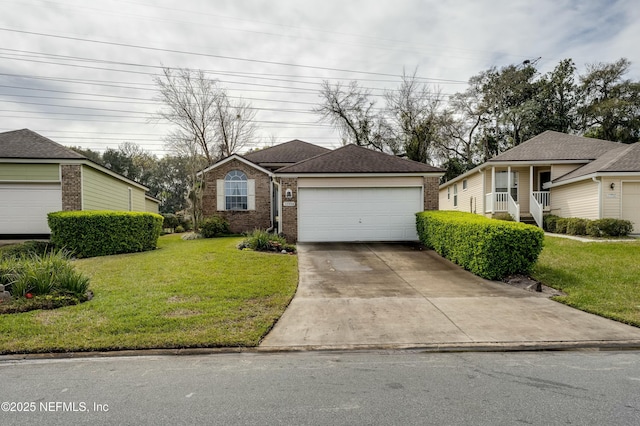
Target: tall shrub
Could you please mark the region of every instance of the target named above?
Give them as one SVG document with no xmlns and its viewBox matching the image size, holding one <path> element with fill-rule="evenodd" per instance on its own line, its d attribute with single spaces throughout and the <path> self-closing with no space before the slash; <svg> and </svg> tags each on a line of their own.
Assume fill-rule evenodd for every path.
<svg viewBox="0 0 640 426">
<path fill-rule="evenodd" d="M 58 247 L 64 247 L 78 257 L 88 257 L 154 250 L 157 246 L 157 241 L 162 231 L 163 217 L 159 214 L 140 212 L 106 211 L 68 211 L 49 213 L 48 221 L 51 232 L 51 241 Z"/>
<path fill-rule="evenodd" d="M 544 232 L 537 227 L 515 222 L 497 221 L 475 214 L 450 211 L 428 211 L 417 214 L 417 227 L 419 238 L 424 245 L 435 250 L 439 254 L 479 276 L 489 279 L 500 279 L 512 274 L 529 272 L 537 260 L 543 246 Z"/>
</svg>

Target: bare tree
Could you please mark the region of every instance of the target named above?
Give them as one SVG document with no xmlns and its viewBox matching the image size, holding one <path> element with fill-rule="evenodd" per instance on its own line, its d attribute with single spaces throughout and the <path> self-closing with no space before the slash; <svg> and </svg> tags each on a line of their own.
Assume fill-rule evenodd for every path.
<svg viewBox="0 0 640 426">
<path fill-rule="evenodd" d="M 230 102 L 229 98 L 225 90 L 219 90 L 214 102 L 217 118 L 215 124 L 217 146 L 218 150 L 223 157 L 228 156 L 239 150 L 252 140 L 255 130 L 255 125 L 253 121 L 257 112 L 251 106 L 251 104 L 243 100 L 239 100 L 234 103 Z"/>
<path fill-rule="evenodd" d="M 212 164 L 219 159 L 236 152 L 251 140 L 255 131 L 254 119 L 256 114 L 250 103 L 242 100 L 232 102 L 224 88 L 219 87 L 217 81 L 208 79 L 201 70 L 177 69 L 163 68 L 163 76 L 154 80 L 160 91 L 160 99 L 166 107 L 159 111 L 159 115 L 177 127 L 169 138 L 174 149 L 177 143 L 187 143 L 186 151 L 195 148 L 206 158 L 208 164 Z"/>
<path fill-rule="evenodd" d="M 338 129 L 346 142 L 383 151 L 392 139 L 390 129 L 383 114 L 376 112 L 375 101 L 371 100 L 371 95 L 368 90 L 360 87 L 357 82 L 353 81 L 346 86 L 339 82 L 334 85 L 325 80 L 322 84 L 320 96 L 324 101 L 314 111 L 320 114 L 323 120 L 328 122 Z"/>
<path fill-rule="evenodd" d="M 400 145 L 398 151 L 403 151 L 408 158 L 419 162 L 428 163 L 433 160 L 435 149 L 441 139 L 442 131 L 441 103 L 442 99 L 440 91 L 429 87 L 419 81 L 415 72 L 411 75 L 403 74 L 399 89 L 385 93 L 388 111 L 393 120 L 395 139 Z"/>
<path fill-rule="evenodd" d="M 163 77 L 158 77 L 154 80 L 160 91 L 160 99 L 164 104 L 166 108 L 159 111 L 159 116 L 165 119 L 177 127 L 170 136 L 170 145 L 175 148 L 182 142 L 188 145 L 177 151 L 195 149 L 206 158 L 207 162 L 211 164 L 216 161 L 217 154 L 215 144 L 215 125 L 217 118 L 215 101 L 218 94 L 217 82 L 207 79 L 202 71 L 195 72 L 187 69 L 174 70 L 170 68 L 163 68 Z"/>
</svg>

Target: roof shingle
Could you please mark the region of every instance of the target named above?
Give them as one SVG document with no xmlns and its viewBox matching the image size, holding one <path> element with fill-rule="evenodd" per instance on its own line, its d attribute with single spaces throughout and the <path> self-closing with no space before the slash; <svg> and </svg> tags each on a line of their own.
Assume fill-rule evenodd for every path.
<svg viewBox="0 0 640 426">
<path fill-rule="evenodd" d="M 560 161 L 567 160 L 571 161 L 576 160 L 591 161 L 599 157 L 603 154 L 613 149 L 619 148 L 622 144 L 620 143 L 578 136 L 552 131 L 546 131 L 534 137 L 511 149 L 489 160 L 491 162 L 530 161 Z"/>
<path fill-rule="evenodd" d="M 325 173 L 330 174 L 345 173 L 349 174 L 356 173 L 441 173 L 445 171 L 433 166 L 375 151 L 362 147 L 350 144 L 289 166 L 279 169 L 276 173 L 292 173 L 296 174 L 307 173 Z"/>
<path fill-rule="evenodd" d="M 0 158 L 29 159 L 86 159 L 86 157 L 43 136 L 28 129 L 18 130 L 0 133 Z"/>
<path fill-rule="evenodd" d="M 288 163 L 292 164 L 330 151 L 329 149 L 303 141 L 297 140 L 294 140 L 243 155 L 243 157 L 252 162 L 258 164 L 284 164 Z"/>
<path fill-rule="evenodd" d="M 622 145 L 607 152 L 594 161 L 579 168 L 565 175 L 558 178 L 553 182 L 560 182 L 589 175 L 594 173 L 605 172 L 640 172 L 640 143 L 636 143 L 629 145 Z"/>
</svg>

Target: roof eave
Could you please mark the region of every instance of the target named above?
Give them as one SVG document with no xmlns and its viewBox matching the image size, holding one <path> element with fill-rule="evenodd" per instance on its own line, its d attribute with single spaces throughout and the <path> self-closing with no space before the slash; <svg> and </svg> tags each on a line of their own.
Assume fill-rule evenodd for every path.
<svg viewBox="0 0 640 426">
<path fill-rule="evenodd" d="M 633 171 L 617 172 L 612 172 L 595 172 L 556 182 L 551 183 L 547 188 L 552 188 L 578 182 L 585 180 L 589 180 L 593 178 L 602 177 L 620 176 L 621 177 L 640 177 L 640 171 L 632 172 Z"/>
<path fill-rule="evenodd" d="M 308 172 L 306 173 L 283 173 L 275 172 L 275 176 L 280 177 L 294 178 L 315 177 L 439 177 L 444 175 L 444 172 L 374 172 L 340 173 L 329 173 L 325 172 L 313 173 Z"/>
<path fill-rule="evenodd" d="M 196 176 L 200 176 L 204 174 L 233 160 L 237 160 L 266 174 L 273 177 L 273 172 L 272 172 L 245 158 L 238 154 L 233 154 L 230 156 L 225 158 L 198 172 Z"/>
</svg>

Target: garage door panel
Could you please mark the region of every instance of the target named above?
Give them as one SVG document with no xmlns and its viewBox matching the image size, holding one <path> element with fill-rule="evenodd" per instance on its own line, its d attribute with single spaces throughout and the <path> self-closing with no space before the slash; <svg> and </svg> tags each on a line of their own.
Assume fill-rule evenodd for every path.
<svg viewBox="0 0 640 426">
<path fill-rule="evenodd" d="M 342 241 L 412 241 L 417 240 L 415 225 L 415 213 L 422 210 L 422 188 L 377 188 L 299 188 L 298 197 L 298 206 L 299 240 L 303 242 Z"/>
<path fill-rule="evenodd" d="M 640 182 L 622 182 L 622 218 L 633 222 L 634 226 L 633 233 L 640 234 Z"/>
<path fill-rule="evenodd" d="M 10 184 L 0 185 L 0 234 L 49 234 L 50 230 L 47 223 L 47 213 L 62 210 L 61 188 L 59 184 L 50 185 Z"/>
</svg>

